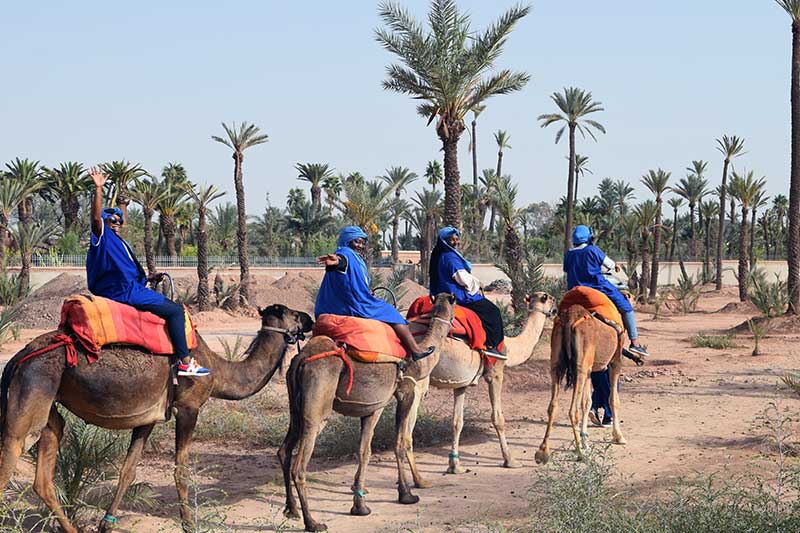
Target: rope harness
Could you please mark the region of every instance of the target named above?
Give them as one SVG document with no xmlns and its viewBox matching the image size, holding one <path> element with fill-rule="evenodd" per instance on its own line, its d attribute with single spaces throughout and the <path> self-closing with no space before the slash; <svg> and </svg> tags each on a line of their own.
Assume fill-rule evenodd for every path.
<svg viewBox="0 0 800 533">
<path fill-rule="evenodd" d="M 349 395 L 351 391 L 353 382 L 353 367 L 349 358 L 346 354 L 345 349 L 341 346 L 337 346 L 335 349 L 324 352 L 308 357 L 304 362 L 306 363 L 333 356 L 338 357 L 342 360 L 348 371 L 348 384 L 346 390 L 346 394 Z"/>
<path fill-rule="evenodd" d="M 70 367 L 77 367 L 77 351 L 74 342 L 71 337 L 65 334 L 59 334 L 53 337 L 53 341 L 49 345 L 28 354 L 19 360 L 16 364 L 18 366 L 27 361 L 33 358 L 63 346 L 65 347 L 66 357 L 66 365 Z"/>
</svg>

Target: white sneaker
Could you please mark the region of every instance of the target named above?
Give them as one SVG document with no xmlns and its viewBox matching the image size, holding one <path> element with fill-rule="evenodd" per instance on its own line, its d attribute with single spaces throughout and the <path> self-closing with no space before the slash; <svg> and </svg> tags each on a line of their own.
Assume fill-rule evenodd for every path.
<svg viewBox="0 0 800 533">
<path fill-rule="evenodd" d="M 201 377 L 206 376 L 210 374 L 209 370 L 197 364 L 194 358 L 191 358 L 189 364 L 185 364 L 180 361 L 177 366 L 178 371 L 177 374 L 178 376 Z"/>
</svg>

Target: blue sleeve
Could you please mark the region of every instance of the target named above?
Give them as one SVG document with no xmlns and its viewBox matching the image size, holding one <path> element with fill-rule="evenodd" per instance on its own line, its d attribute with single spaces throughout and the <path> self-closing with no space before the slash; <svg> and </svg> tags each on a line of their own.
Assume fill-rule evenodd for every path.
<svg viewBox="0 0 800 533">
<path fill-rule="evenodd" d="M 592 249 L 593 255 L 596 259 L 598 268 L 599 267 L 601 267 L 603 262 L 605 258 L 605 254 L 602 250 L 597 247 L 593 246 Z"/>
<path fill-rule="evenodd" d="M 440 263 L 443 269 L 444 273 L 447 273 L 448 279 L 452 279 L 452 276 L 459 270 L 463 268 L 461 264 L 456 259 L 452 253 L 447 253 L 442 255 L 440 259 Z"/>
</svg>

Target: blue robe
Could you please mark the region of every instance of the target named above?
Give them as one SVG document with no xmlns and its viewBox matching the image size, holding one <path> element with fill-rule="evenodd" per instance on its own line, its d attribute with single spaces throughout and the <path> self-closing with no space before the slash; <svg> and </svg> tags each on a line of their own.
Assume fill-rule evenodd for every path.
<svg viewBox="0 0 800 533">
<path fill-rule="evenodd" d="M 609 297 L 621 313 L 633 311 L 632 306 L 624 296 L 603 276 L 601 267 L 606 256 L 602 250 L 593 245 L 588 245 L 582 248 L 575 248 L 568 251 L 564 259 L 563 269 L 567 276 L 568 290 L 578 286 L 586 286 L 597 290 Z"/>
<path fill-rule="evenodd" d="M 468 304 L 485 298 L 478 292 L 472 295 L 467 292 L 466 288 L 459 284 L 453 279 L 453 275 L 459 270 L 465 270 L 469 272 L 471 270 L 461 255 L 451 248 L 442 246 L 440 249 L 436 263 L 433 267 L 436 269 L 436 275 L 430 275 L 430 294 L 434 295 L 442 293 L 451 293 L 455 295 L 457 303 L 461 305 Z"/>
<path fill-rule="evenodd" d="M 104 224 L 101 236 L 97 237 L 92 230 L 90 246 L 87 254 L 86 267 L 88 288 L 93 294 L 133 306 L 140 305 L 161 305 L 165 300 L 165 296 L 148 288 L 145 272 L 136 258 L 130 245 Z"/>
<path fill-rule="evenodd" d="M 347 246 L 341 246 L 334 252 L 347 260 L 347 267 L 345 271 L 333 270 L 326 271 L 316 299 L 315 314 L 317 318 L 322 314 L 331 314 L 358 317 L 377 320 L 390 324 L 408 324 L 402 316 L 394 307 L 371 294 L 369 287 L 370 281 L 364 261 L 356 252 Z"/>
</svg>

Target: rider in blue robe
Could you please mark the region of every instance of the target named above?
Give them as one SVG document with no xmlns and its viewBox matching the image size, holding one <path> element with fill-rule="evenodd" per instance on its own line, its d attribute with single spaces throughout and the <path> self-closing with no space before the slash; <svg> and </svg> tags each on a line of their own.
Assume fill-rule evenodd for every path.
<svg viewBox="0 0 800 533">
<path fill-rule="evenodd" d="M 319 317 L 322 313 L 373 319 L 389 324 L 394 330 L 414 359 L 419 359 L 433 353 L 433 347 L 424 350 L 419 346 L 408 328 L 408 323 L 396 309 L 385 301 L 374 296 L 369 288 L 370 280 L 366 265 L 361 255 L 365 253 L 368 236 L 362 229 L 356 226 L 347 226 L 342 229 L 337 240 L 337 248 L 333 254 L 319 257 L 317 262 L 326 266 L 326 272 L 319 290 L 315 305 L 315 316 Z"/>
</svg>

